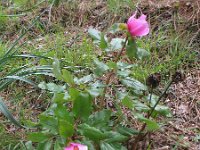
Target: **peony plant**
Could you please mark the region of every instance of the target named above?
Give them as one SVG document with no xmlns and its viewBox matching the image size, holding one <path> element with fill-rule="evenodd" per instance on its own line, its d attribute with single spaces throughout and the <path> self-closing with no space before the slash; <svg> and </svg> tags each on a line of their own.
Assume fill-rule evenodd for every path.
<svg viewBox="0 0 200 150">
<path fill-rule="evenodd" d="M 70 150 L 80 150 L 95 149 L 99 150 L 116 149 L 121 149 L 125 150 L 129 149 L 136 149 L 139 142 L 144 135 L 142 133 L 158 130 L 160 126 L 152 116 L 165 115 L 169 114 L 168 108 L 158 105 L 158 103 L 162 98 L 152 94 L 144 83 L 135 79 L 131 74 L 134 70 L 134 63 L 150 56 L 149 51 L 138 47 L 136 41 L 138 37 L 147 36 L 150 30 L 149 24 L 146 19 L 146 15 L 142 14 L 137 18 L 137 14 L 135 13 L 128 19 L 127 23 L 120 23 L 113 25 L 112 29 L 108 31 L 107 35 L 95 29 L 91 28 L 88 31 L 93 40 L 94 44 L 103 51 L 103 55 L 94 59 L 94 68 L 89 68 L 91 71 L 81 70 L 74 68 L 70 70 L 70 67 L 63 67 L 62 61 L 55 59 L 52 66 L 52 71 L 55 78 L 60 82 L 50 83 L 43 82 L 39 84 L 40 88 L 52 93 L 53 95 L 51 106 L 48 110 L 39 116 L 40 122 L 38 123 L 43 129 L 41 132 L 28 134 L 29 139 L 34 142 L 39 142 L 39 146 L 48 144 L 53 143 L 55 150 L 59 149 Z M 131 110 L 132 118 L 138 119 L 143 124 L 143 128 L 138 130 L 133 128 L 131 120 L 127 119 L 127 115 L 123 111 L 124 107 Z M 117 32 L 122 32 L 123 36 L 116 38 Z M 80 141 L 86 145 L 70 142 L 72 141 Z M 126 146 L 133 144 L 132 148 Z M 116 34 L 115 36 L 108 36 L 111 34 Z M 109 100 L 114 104 L 112 106 L 108 100 Z M 126 145 L 123 143 L 130 143 Z M 122 59 L 124 57 L 127 59 Z M 108 59 L 100 59 L 104 58 Z"/>
</svg>

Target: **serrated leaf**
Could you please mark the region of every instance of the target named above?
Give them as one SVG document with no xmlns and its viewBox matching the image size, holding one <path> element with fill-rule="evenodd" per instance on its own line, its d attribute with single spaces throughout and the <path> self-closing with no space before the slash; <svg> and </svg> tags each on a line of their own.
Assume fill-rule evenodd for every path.
<svg viewBox="0 0 200 150">
<path fill-rule="evenodd" d="M 74 132 L 74 128 L 72 124 L 68 121 L 63 119 L 59 119 L 58 124 L 58 129 L 59 133 L 62 137 L 67 138 L 72 136 Z"/>
<path fill-rule="evenodd" d="M 139 102 L 141 101 L 135 100 L 133 102 L 136 110 L 140 111 L 140 112 L 144 111 L 142 112 L 147 112 L 151 109 L 144 103 Z"/>
<path fill-rule="evenodd" d="M 118 126 L 116 129 L 116 131 L 123 135 L 127 136 L 131 136 L 139 133 L 139 131 L 135 129 L 122 126 Z"/>
<path fill-rule="evenodd" d="M 72 100 L 74 100 L 79 96 L 80 92 L 75 88 L 69 88 L 68 92 L 69 90 L 69 94 Z"/>
<path fill-rule="evenodd" d="M 61 86 L 63 85 L 58 85 L 54 83 L 49 83 L 41 82 L 38 86 L 39 88 L 48 90 L 52 92 L 58 92 L 56 93 L 64 92 L 64 91 L 66 87 L 65 85 Z"/>
<path fill-rule="evenodd" d="M 114 143 L 115 142 L 120 143 L 125 141 L 129 138 L 128 137 L 121 134 L 117 132 L 109 131 L 111 132 L 105 132 L 110 136 L 108 138 L 103 141 L 106 141 L 108 143 Z"/>
<path fill-rule="evenodd" d="M 123 106 L 130 108 L 128 109 L 133 109 L 134 107 L 133 101 L 127 96 L 123 98 L 122 101 Z"/>
<path fill-rule="evenodd" d="M 59 92 L 57 93 L 61 92 L 65 92 L 64 91 L 66 87 L 65 86 L 57 85 L 54 83 L 47 83 L 46 85 L 48 90 L 54 92 Z"/>
<path fill-rule="evenodd" d="M 88 124 L 92 125 L 93 126 L 103 128 L 104 124 L 106 127 L 110 119 L 111 115 L 111 111 L 109 110 L 103 109 L 105 110 L 98 111 L 100 112 L 95 112 L 95 114 L 91 115 L 88 120 Z"/>
<path fill-rule="evenodd" d="M 115 147 L 114 147 L 108 143 L 104 142 L 103 141 L 100 145 L 101 150 L 116 150 Z"/>
<path fill-rule="evenodd" d="M 99 40 L 100 42 L 101 38 L 101 32 L 91 27 L 88 29 L 88 31 L 89 35 L 95 40 Z"/>
<path fill-rule="evenodd" d="M 63 105 L 59 104 L 59 106 L 58 104 L 54 111 L 56 117 L 60 120 L 61 118 L 61 120 L 65 120 L 70 123 L 73 124 L 73 117 L 70 113 L 70 112 L 67 111 L 67 107 Z"/>
<path fill-rule="evenodd" d="M 97 97 L 103 93 L 103 89 L 101 88 L 92 87 L 89 89 L 86 90 L 90 93 L 91 96 L 96 97 Z"/>
<path fill-rule="evenodd" d="M 54 146 L 54 150 L 63 150 L 63 149 L 57 140 L 56 142 L 55 140 Z"/>
<path fill-rule="evenodd" d="M 28 139 L 32 141 L 33 142 L 42 142 L 47 140 L 52 136 L 45 134 L 47 133 L 38 132 L 34 132 L 36 133 L 29 133 L 28 135 Z"/>
<path fill-rule="evenodd" d="M 106 64 L 102 62 L 97 59 L 95 59 L 94 62 L 96 66 L 95 73 L 96 74 L 99 76 L 106 72 L 108 69 L 109 71 L 109 68 Z"/>
<path fill-rule="evenodd" d="M 133 78 L 128 77 L 124 79 L 122 79 L 122 83 L 128 87 L 133 88 L 133 89 L 141 91 L 142 89 L 142 91 L 146 91 L 147 89 L 147 87 L 139 81 Z"/>
<path fill-rule="evenodd" d="M 43 127 L 44 127 L 53 131 L 53 132 L 57 132 L 58 130 L 58 121 L 55 117 L 51 116 L 47 116 L 42 114 L 39 116 L 40 122 L 41 125 L 42 123 Z"/>
<path fill-rule="evenodd" d="M 25 143 L 25 148 L 29 150 L 34 150 L 33 146 L 32 141 L 28 141 L 26 142 Z"/>
<path fill-rule="evenodd" d="M 65 93 L 54 93 L 53 100 L 55 103 L 62 104 L 66 102 L 67 101 L 65 97 Z"/>
<path fill-rule="evenodd" d="M 100 146 L 101 150 L 128 150 L 126 148 L 119 143 L 114 143 L 110 144 L 112 143 L 101 142 Z"/>
<path fill-rule="evenodd" d="M 81 124 L 79 127 L 79 129 L 82 135 L 83 135 L 93 141 L 99 141 L 107 138 L 108 135 L 103 132 L 100 130 L 94 127 L 90 126 L 87 124 Z"/>
<path fill-rule="evenodd" d="M 62 77 L 64 81 L 70 85 L 73 85 L 74 83 L 74 79 L 72 75 L 69 71 L 63 69 L 62 72 Z"/>
<path fill-rule="evenodd" d="M 142 114 L 135 114 L 137 113 L 133 114 L 135 117 L 141 121 L 145 122 L 147 126 L 147 130 L 152 131 L 156 130 L 160 128 L 158 124 L 154 121 L 144 117 Z"/>
<path fill-rule="evenodd" d="M 121 38 L 113 38 L 110 43 L 111 48 L 110 46 L 111 51 L 116 50 L 118 50 L 122 48 L 123 44 L 124 41 L 125 43 L 125 39 Z"/>
<path fill-rule="evenodd" d="M 38 145 L 37 150 L 50 150 L 52 145 L 52 141 L 46 141 L 44 142 L 40 142 Z"/>
<path fill-rule="evenodd" d="M 170 111 L 169 107 L 160 105 L 157 105 L 155 109 L 156 112 L 161 115 L 167 116 L 171 114 Z"/>
<path fill-rule="evenodd" d="M 111 61 L 110 60 L 107 64 L 110 69 L 112 69 L 117 70 L 117 64 L 115 62 Z"/>
<path fill-rule="evenodd" d="M 92 108 L 92 97 L 87 93 L 80 93 L 78 97 L 76 97 L 76 98 L 73 102 L 73 109 L 72 109 L 75 116 L 78 117 L 79 117 L 84 120 L 88 118 L 91 112 Z"/>
<path fill-rule="evenodd" d="M 89 75 L 85 76 L 81 78 L 76 81 L 77 84 L 82 84 L 80 83 L 85 84 L 93 80 L 93 79 L 92 75 Z"/>
</svg>

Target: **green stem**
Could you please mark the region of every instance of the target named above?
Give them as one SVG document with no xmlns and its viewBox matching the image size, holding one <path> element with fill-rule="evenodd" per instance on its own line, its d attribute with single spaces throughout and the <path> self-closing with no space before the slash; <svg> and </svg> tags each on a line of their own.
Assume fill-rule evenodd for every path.
<svg viewBox="0 0 200 150">
<path fill-rule="evenodd" d="M 157 105 L 158 105 L 162 98 L 166 93 L 169 88 L 173 82 L 172 79 L 167 85 L 163 92 L 160 96 L 157 101 L 151 109 L 149 114 L 148 112 L 148 114 L 147 118 L 149 119 L 152 115 Z M 138 135 L 135 139 L 134 142 L 133 150 L 136 150 L 137 148 L 138 142 L 147 135 L 146 133 L 143 137 L 142 134 L 143 130 L 144 131 L 146 127 L 146 123 L 144 123 L 140 130 Z"/>
<path fill-rule="evenodd" d="M 169 88 L 173 82 L 172 79 L 167 85 L 165 89 L 162 94 L 161 94 L 159 98 L 152 108 L 151 109 L 150 114 L 149 112 L 148 118 L 150 118 L 157 105 L 158 105 L 162 98 L 166 93 Z"/>
</svg>

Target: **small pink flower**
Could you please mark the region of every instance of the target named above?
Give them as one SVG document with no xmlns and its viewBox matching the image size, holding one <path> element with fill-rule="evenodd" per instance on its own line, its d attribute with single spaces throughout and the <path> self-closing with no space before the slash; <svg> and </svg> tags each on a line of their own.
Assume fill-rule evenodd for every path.
<svg viewBox="0 0 200 150">
<path fill-rule="evenodd" d="M 146 15 L 142 14 L 139 18 L 136 18 L 136 13 L 134 13 L 128 20 L 127 22 L 128 30 L 133 37 L 137 36 L 141 37 L 146 35 L 148 34 L 150 29 L 149 30 L 149 25 L 147 21 L 146 20 Z"/>
<path fill-rule="evenodd" d="M 84 145 L 77 143 L 70 143 L 70 144 L 67 148 L 66 146 L 64 150 L 88 150 L 88 147 L 85 145 Z"/>
</svg>

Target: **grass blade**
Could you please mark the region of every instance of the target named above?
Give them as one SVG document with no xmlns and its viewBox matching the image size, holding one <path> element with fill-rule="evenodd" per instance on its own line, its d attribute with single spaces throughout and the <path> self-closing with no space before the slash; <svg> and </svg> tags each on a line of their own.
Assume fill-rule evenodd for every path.
<svg viewBox="0 0 200 150">
<path fill-rule="evenodd" d="M 0 110 L 13 124 L 21 128 L 26 128 L 20 124 L 13 116 L 10 112 L 7 107 L 4 103 L 2 99 L 2 97 L 0 97 Z"/>
</svg>

